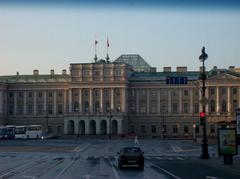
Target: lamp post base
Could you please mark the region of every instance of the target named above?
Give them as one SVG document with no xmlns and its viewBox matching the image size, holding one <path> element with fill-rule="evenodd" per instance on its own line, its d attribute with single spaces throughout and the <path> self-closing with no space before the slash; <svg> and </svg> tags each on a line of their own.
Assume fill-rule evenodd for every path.
<svg viewBox="0 0 240 179">
<path fill-rule="evenodd" d="M 202 152 L 200 156 L 201 159 L 209 159 L 210 157 L 208 151 L 208 144 L 202 144 Z"/>
</svg>

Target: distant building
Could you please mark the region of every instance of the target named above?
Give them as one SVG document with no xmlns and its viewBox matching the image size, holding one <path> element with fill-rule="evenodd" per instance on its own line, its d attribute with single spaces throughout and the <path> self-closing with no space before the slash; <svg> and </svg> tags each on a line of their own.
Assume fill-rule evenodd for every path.
<svg viewBox="0 0 240 179">
<path fill-rule="evenodd" d="M 113 62 L 108 62 L 104 60 L 100 60 L 95 63 L 78 63 L 70 64 L 70 75 L 64 69 L 61 74 L 55 74 L 53 69 L 49 74 L 41 75 L 38 70 L 34 70 L 32 75 L 22 75 L 18 73 L 16 75 L 0 76 L 0 125 L 17 125 L 40 124 L 51 133 L 57 135 L 69 134 L 72 135 L 131 135 L 159 137 L 163 135 L 170 137 L 192 137 L 194 130 L 197 136 L 202 134 L 199 125 L 199 112 L 202 111 L 200 102 L 201 96 L 201 80 L 199 80 L 200 71 L 188 71 L 186 67 L 178 67 L 174 72 L 171 67 L 164 67 L 162 72 L 150 71 L 151 68 L 139 55 L 129 58 L 122 56 Z M 233 65 L 227 69 L 219 69 L 215 67 L 207 72 L 208 78 L 206 82 L 207 89 L 206 94 L 208 101 L 206 108 L 207 118 L 207 131 L 208 135 L 217 136 L 217 127 L 230 126 L 235 126 L 235 109 L 240 106 L 240 74 Z M 197 126 L 193 129 L 193 125 Z"/>
</svg>

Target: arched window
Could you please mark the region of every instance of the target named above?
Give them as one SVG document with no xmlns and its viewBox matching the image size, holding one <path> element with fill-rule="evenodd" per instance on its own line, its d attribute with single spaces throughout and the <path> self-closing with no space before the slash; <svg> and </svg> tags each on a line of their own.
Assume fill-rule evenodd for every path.
<svg viewBox="0 0 240 179">
<path fill-rule="evenodd" d="M 213 100 L 211 100 L 210 105 L 210 110 L 211 112 L 215 112 L 215 101 Z"/>
</svg>

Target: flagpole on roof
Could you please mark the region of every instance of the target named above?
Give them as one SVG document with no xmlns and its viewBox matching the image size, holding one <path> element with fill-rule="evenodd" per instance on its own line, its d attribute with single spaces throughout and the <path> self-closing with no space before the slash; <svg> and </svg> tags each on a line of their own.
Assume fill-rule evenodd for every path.
<svg viewBox="0 0 240 179">
<path fill-rule="evenodd" d="M 109 64 L 109 58 L 110 60 L 108 52 L 109 44 L 109 40 L 107 35 L 107 53 L 106 60 Z"/>
<path fill-rule="evenodd" d="M 95 52 L 94 61 L 96 62 L 98 58 L 97 57 L 97 46 L 98 42 L 95 38 Z"/>
</svg>

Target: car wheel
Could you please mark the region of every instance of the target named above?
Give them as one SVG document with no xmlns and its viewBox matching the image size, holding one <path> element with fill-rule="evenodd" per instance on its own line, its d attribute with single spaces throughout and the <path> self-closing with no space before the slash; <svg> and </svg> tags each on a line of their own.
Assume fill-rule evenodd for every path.
<svg viewBox="0 0 240 179">
<path fill-rule="evenodd" d="M 139 168 L 140 170 L 144 170 L 144 164 L 139 164 Z"/>
</svg>

